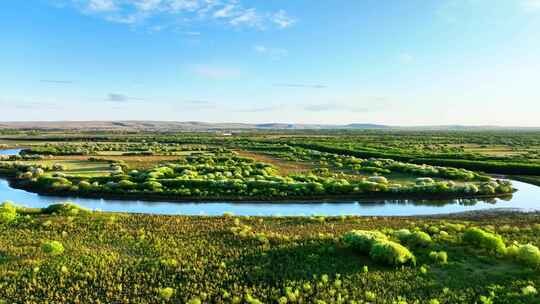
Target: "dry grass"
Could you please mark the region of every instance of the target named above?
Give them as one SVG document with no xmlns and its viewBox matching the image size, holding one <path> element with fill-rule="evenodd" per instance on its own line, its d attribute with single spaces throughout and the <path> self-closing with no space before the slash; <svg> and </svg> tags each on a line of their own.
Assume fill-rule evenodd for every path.
<svg viewBox="0 0 540 304">
<path fill-rule="evenodd" d="M 309 164 L 299 162 L 287 161 L 265 155 L 261 153 L 250 152 L 242 150 L 234 150 L 239 156 L 250 158 L 256 161 L 270 164 L 276 167 L 282 175 L 287 175 L 293 173 L 299 173 L 306 172 L 312 170 L 312 166 L 308 165 Z"/>
<path fill-rule="evenodd" d="M 96 157 L 100 159 L 106 160 L 117 161 L 123 161 L 127 164 L 130 169 L 134 169 L 139 170 L 151 168 L 157 165 L 162 162 L 167 162 L 177 160 L 181 157 L 177 156 L 123 156 L 119 155 L 115 156 L 114 155 L 106 156 L 101 156 L 65 156 L 55 157 L 55 159 L 60 160 L 87 160 L 91 157 Z"/>
</svg>

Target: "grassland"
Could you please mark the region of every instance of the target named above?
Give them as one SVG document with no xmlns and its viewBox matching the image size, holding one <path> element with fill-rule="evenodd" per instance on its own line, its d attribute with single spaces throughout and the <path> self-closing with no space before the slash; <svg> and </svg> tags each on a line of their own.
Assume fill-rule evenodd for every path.
<svg viewBox="0 0 540 304">
<path fill-rule="evenodd" d="M 539 258 L 525 263 L 512 253 L 512 244 L 540 244 L 540 214 L 497 214 L 489 216 L 467 215 L 434 218 L 392 217 L 287 218 L 237 217 L 230 215 L 219 217 L 198 217 L 135 215 L 89 212 L 73 207 L 56 206 L 42 210 L 17 209 L 15 218 L 0 225 L 0 301 L 7 303 L 539 303 L 536 288 L 540 287 Z M 393 266 L 378 262 L 365 253 L 358 252 L 344 242 L 343 235 L 352 230 L 377 231 L 408 248 L 415 257 L 415 264 Z M 468 243 L 465 236 L 472 226 L 494 233 L 503 241 L 504 253 Z M 429 241 L 424 244 L 402 241 L 397 237 L 403 230 L 427 232 Z M 437 259 L 433 252 L 446 254 L 447 258 Z"/>
<path fill-rule="evenodd" d="M 24 150 L 21 156 L 6 157 L 0 164 L 17 187 L 45 194 L 99 197 L 163 199 L 184 200 L 282 200 L 338 197 L 366 197 L 395 198 L 424 196 L 434 198 L 460 198 L 495 197 L 513 193 L 511 183 L 494 179 L 479 173 L 461 169 L 410 164 L 389 159 L 365 159 L 314 150 L 283 145 L 252 142 L 237 143 L 237 149 L 219 148 L 207 145 L 147 143 L 88 143 L 84 144 L 60 143 L 47 143 Z"/>
<path fill-rule="evenodd" d="M 239 217 L 229 214 L 217 217 L 166 216 L 93 212 L 70 205 L 57 205 L 43 209 L 30 209 L 9 204 L 0 205 L 0 303 L 287 303 L 390 303 L 394 304 L 429 303 L 540 303 L 537 291 L 540 285 L 540 213 L 503 213 L 467 214 L 426 217 Z M 434 196 L 449 194 L 459 197 L 485 195 L 491 197 L 511 193 L 511 187 L 488 176 L 483 171 L 502 174 L 514 172 L 530 183 L 540 182 L 539 165 L 540 132 L 402 132 L 378 131 L 354 132 L 330 131 L 247 131 L 227 137 L 208 133 L 151 134 L 28 132 L 6 135 L 0 142 L 2 148 L 27 147 L 22 156 L 4 157 L 0 160 L 0 173 L 32 190 L 64 195 L 116 196 L 140 199 L 154 196 L 191 200 L 237 198 L 287 200 L 292 198 L 371 195 Z"/>
</svg>

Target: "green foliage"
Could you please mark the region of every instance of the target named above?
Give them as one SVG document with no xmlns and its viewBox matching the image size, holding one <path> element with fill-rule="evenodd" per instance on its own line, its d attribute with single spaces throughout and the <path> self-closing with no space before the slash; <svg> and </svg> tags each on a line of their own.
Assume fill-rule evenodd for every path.
<svg viewBox="0 0 540 304">
<path fill-rule="evenodd" d="M 380 240 L 385 240 L 388 238 L 384 234 L 378 231 L 353 230 L 344 234 L 342 238 L 343 243 L 347 246 L 359 252 L 364 253 L 369 253 L 374 243 Z"/>
<path fill-rule="evenodd" d="M 417 218 L 387 217 L 325 217 L 324 221 L 301 217 L 205 217 L 94 213 L 82 216 L 47 213 L 37 210 L 31 213 L 21 213 L 16 225 L 0 225 L 0 298 L 9 303 L 74 303 L 76 298 L 82 303 L 199 303 L 322 303 L 428 303 L 435 298 L 441 303 L 479 303 L 480 294 L 496 304 L 516 303 L 534 303 L 536 295 L 526 295 L 521 291 L 524 287 L 540 285 L 540 275 L 537 270 L 509 259 L 480 255 L 470 246 L 462 247 L 458 233 L 451 233 L 448 239 L 434 238 L 429 249 L 415 248 L 415 259 L 401 245 L 385 240 L 381 231 L 390 232 L 412 227 L 445 226 L 444 219 L 424 217 Z M 468 227 L 483 227 L 489 224 L 499 228 L 505 225 L 520 227 L 532 226 L 540 220 L 534 213 L 515 216 L 500 215 L 493 217 L 469 219 Z M 340 246 L 345 234 L 354 230 L 368 233 L 375 240 L 368 254 L 353 254 L 351 249 Z M 60 256 L 49 256 L 40 249 L 41 240 L 58 240 L 66 249 Z M 448 252 L 453 262 L 441 267 L 431 266 L 430 252 Z M 512 235 L 515 240 L 537 244 L 540 240 L 535 232 L 521 229 Z M 416 259 L 421 267 L 409 267 Z M 454 216 L 452 222 L 466 223 Z"/>
<path fill-rule="evenodd" d="M 44 213 L 53 214 L 66 215 L 73 216 L 82 214 L 86 214 L 90 213 L 90 210 L 81 207 L 75 204 L 71 203 L 61 203 L 57 204 L 54 204 L 50 205 L 46 208 L 42 209 Z"/>
<path fill-rule="evenodd" d="M 17 208 L 13 203 L 9 202 L 5 202 L 0 205 L 0 224 L 8 224 L 14 222 L 17 218 Z"/>
<path fill-rule="evenodd" d="M 514 258 L 519 262 L 530 267 L 536 268 L 540 268 L 540 251 L 538 247 L 531 244 L 527 244 L 525 245 L 517 245 L 510 246 L 508 251 L 508 255 Z"/>
<path fill-rule="evenodd" d="M 502 237 L 493 233 L 487 232 L 479 228 L 472 227 L 465 230 L 463 234 L 463 241 L 467 243 L 471 244 L 495 253 L 502 254 L 506 254 L 506 246 Z"/>
<path fill-rule="evenodd" d="M 164 287 L 166 288 L 160 288 L 158 291 L 160 297 L 165 300 L 169 300 L 174 294 L 175 290 L 173 288 L 169 287 Z M 198 302 L 193 299 L 188 302 L 188 303 L 192 304 L 201 303 L 199 299 Z"/>
<path fill-rule="evenodd" d="M 64 247 L 61 242 L 55 241 L 47 241 L 43 243 L 41 247 L 43 252 L 46 254 L 53 256 L 60 255 L 64 252 Z"/>
<path fill-rule="evenodd" d="M 438 252 L 434 251 L 431 251 L 429 254 L 430 259 L 434 262 L 440 264 L 447 264 L 448 258 L 447 252 L 443 251 Z"/>
<path fill-rule="evenodd" d="M 386 240 L 379 240 L 374 243 L 370 251 L 370 257 L 374 260 L 381 263 L 393 266 L 398 266 L 403 264 L 410 263 L 415 264 L 415 256 L 405 247 L 395 242 L 390 241 Z"/>
<path fill-rule="evenodd" d="M 531 285 L 529 285 L 527 286 L 522 288 L 521 291 L 523 295 L 528 296 L 534 296 L 538 293 L 535 287 Z"/>
<path fill-rule="evenodd" d="M 407 230 L 401 230 L 396 233 L 396 237 L 402 242 L 412 247 L 428 247 L 432 242 L 430 235 L 424 232 L 420 231 L 410 232 Z"/>
<path fill-rule="evenodd" d="M 154 166 L 134 169 L 121 160 L 109 161 L 109 167 L 105 171 L 108 176 L 86 176 L 74 175 L 56 162 L 43 168 L 36 166 L 21 166 L 10 164 L 10 169 L 14 169 L 20 184 L 31 190 L 58 195 L 125 195 L 154 198 L 171 198 L 183 200 L 234 199 L 253 199 L 262 200 L 275 199 L 370 195 L 407 197 L 421 195 L 455 198 L 480 195 L 497 196 L 513 192 L 511 184 L 505 181 L 491 179 L 478 173 L 462 169 L 416 164 L 388 158 L 361 158 L 342 154 L 340 150 L 330 152 L 299 146 L 293 142 L 284 143 L 264 141 L 250 137 L 240 140 L 233 140 L 223 144 L 223 138 L 205 138 L 204 144 L 220 146 L 225 148 L 214 148 L 204 145 L 201 139 L 191 138 L 167 138 L 168 143 L 158 136 L 162 141 L 149 143 L 137 138 L 129 138 L 130 143 L 95 143 L 73 144 L 65 143 L 54 145 L 36 146 L 24 153 L 28 155 L 95 155 L 87 162 L 96 161 L 95 154 L 103 152 L 122 152 L 122 156 L 138 155 L 142 158 L 170 155 L 182 151 L 190 151 L 178 159 L 155 163 Z M 240 156 L 232 150 L 251 151 L 271 156 L 277 164 L 264 163 Z M 290 173 L 281 172 L 281 160 L 292 161 L 300 167 L 316 167 L 316 170 Z M 393 180 L 394 173 L 407 175 L 409 181 Z M 339 146 L 342 138 L 338 136 L 334 144 Z M 370 177 L 363 174 L 375 173 Z"/>
</svg>

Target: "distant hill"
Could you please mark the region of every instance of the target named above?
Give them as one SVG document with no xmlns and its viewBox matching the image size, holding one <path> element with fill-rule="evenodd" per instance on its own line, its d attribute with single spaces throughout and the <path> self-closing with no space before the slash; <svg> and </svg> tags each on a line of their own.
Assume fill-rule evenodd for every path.
<svg viewBox="0 0 540 304">
<path fill-rule="evenodd" d="M 324 129 L 373 129 L 388 128 L 387 126 L 366 124 L 336 125 L 312 124 L 297 124 L 275 123 L 252 124 L 242 123 L 212 123 L 193 121 L 184 122 L 164 121 L 49 121 L 36 121 L 34 122 L 0 122 L 0 129 L 37 130 L 69 130 L 102 131 L 201 131 L 224 130 L 239 130 L 260 129 L 293 130 Z"/>
<path fill-rule="evenodd" d="M 26 122 L 0 122 L 0 130 L 6 130 L 10 129 L 21 130 L 68 131 L 135 131 L 158 132 L 201 131 L 222 131 L 263 130 L 327 130 L 331 129 L 354 130 L 439 130 L 473 131 L 492 130 L 523 130 L 540 131 L 540 128 L 510 127 L 488 126 L 463 126 L 459 125 L 439 126 L 417 126 L 411 127 L 395 126 L 391 126 L 376 124 L 356 123 L 340 125 L 324 124 L 309 124 L 265 123 L 258 124 L 238 123 L 213 123 L 194 121 L 181 122 L 171 121 L 30 121 Z"/>
</svg>

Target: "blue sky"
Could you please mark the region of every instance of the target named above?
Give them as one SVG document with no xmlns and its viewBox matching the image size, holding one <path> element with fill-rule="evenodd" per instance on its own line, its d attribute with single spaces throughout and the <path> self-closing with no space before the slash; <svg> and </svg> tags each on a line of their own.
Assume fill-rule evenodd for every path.
<svg viewBox="0 0 540 304">
<path fill-rule="evenodd" d="M 377 123 L 400 125 L 438 125 L 443 124 L 540 126 L 540 0 L 387 0 L 314 1 L 296 0 L 5 0 L 0 9 L 0 94 L 1 120 L 109 120 L 128 119 L 224 122 Z"/>
</svg>

